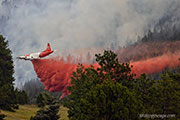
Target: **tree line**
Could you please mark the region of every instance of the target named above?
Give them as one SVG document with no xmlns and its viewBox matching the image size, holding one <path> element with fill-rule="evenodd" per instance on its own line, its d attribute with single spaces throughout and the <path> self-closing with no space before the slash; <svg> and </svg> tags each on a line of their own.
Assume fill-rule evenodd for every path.
<svg viewBox="0 0 180 120">
<path fill-rule="evenodd" d="M 74 73 L 72 77 L 71 86 L 68 88 L 71 93 L 68 97 L 64 98 L 63 103 L 68 109 L 68 115 L 71 120 L 126 120 L 133 119 L 131 120 L 139 119 L 143 119 L 143 115 L 149 114 L 153 115 L 154 114 L 165 115 L 169 115 L 170 119 L 175 119 L 180 117 L 180 72 L 175 73 L 167 72 L 163 73 L 160 80 L 150 79 L 143 73 L 138 79 L 135 75 L 131 73 L 131 66 L 127 63 L 119 64 L 117 56 L 113 51 L 104 51 L 104 54 L 96 54 L 96 60 L 100 66 L 99 68 L 94 68 L 93 66 L 86 68 L 81 64 Z"/>
<path fill-rule="evenodd" d="M 156 41 L 154 42 L 170 41 L 175 41 L 180 40 L 180 22 L 179 22 L 175 24 L 170 23 L 168 24 L 159 24 L 161 23 L 157 24 L 157 26 L 152 30 L 148 30 L 148 31 L 145 36 L 141 38 L 139 37 L 140 40 L 138 41 L 145 42 L 152 42 Z"/>
<path fill-rule="evenodd" d="M 95 54 L 96 60 L 100 67 L 96 68 L 92 66 L 86 68 L 81 64 L 79 64 L 75 72 L 73 72 L 71 79 L 71 86 L 68 87 L 68 89 L 71 94 L 60 101 L 58 101 L 50 95 L 45 92 L 35 95 L 37 97 L 36 101 L 39 107 L 41 108 L 31 120 L 37 120 L 44 119 L 51 120 L 51 119 L 55 120 L 59 118 L 57 114 L 59 109 L 59 102 L 68 108 L 68 116 L 70 120 L 119 120 L 123 119 L 127 120 L 132 119 L 141 119 L 142 115 L 150 114 L 169 115 L 174 115 L 170 117 L 180 118 L 180 70 L 175 73 L 169 72 L 164 72 L 159 80 L 151 79 L 144 74 L 137 78 L 136 75 L 131 73 L 131 68 L 134 66 L 131 66 L 127 63 L 119 63 L 117 56 L 114 52 L 110 51 L 104 51 L 104 54 Z M 8 47 L 8 42 L 0 35 L 0 49 L 1 47 L 0 56 L 0 67 L 1 65 L 0 74 L 0 109 L 12 110 L 16 108 L 18 104 L 22 104 L 26 103 L 27 96 L 26 92 L 30 95 L 28 91 L 19 91 L 18 89 L 14 89 L 13 82 L 14 81 L 13 74 L 13 63 L 10 49 Z M 0 119 L 4 119 L 4 115 L 0 114 Z M 21 101 L 25 99 L 25 102 Z M 28 89 L 31 90 L 30 86 Z"/>
</svg>

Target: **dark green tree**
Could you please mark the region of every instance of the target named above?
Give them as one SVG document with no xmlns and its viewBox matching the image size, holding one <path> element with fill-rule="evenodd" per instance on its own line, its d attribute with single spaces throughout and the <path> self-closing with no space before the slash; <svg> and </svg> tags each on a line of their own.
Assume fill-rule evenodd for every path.
<svg viewBox="0 0 180 120">
<path fill-rule="evenodd" d="M 103 56 L 102 54 L 96 54 L 95 57 L 96 55 L 96 60 L 100 66 L 101 67 L 97 69 L 97 70 L 100 75 L 101 79 L 105 80 L 108 77 L 106 76 L 110 76 L 110 78 L 114 81 L 122 83 L 122 85 L 126 86 L 130 89 L 133 89 L 133 85 L 134 79 L 135 74 L 132 74 L 131 72 L 131 68 L 134 66 L 131 66 L 127 63 L 122 63 L 120 64 L 117 56 L 114 52 L 110 51 L 106 51 L 105 49 Z"/>
<path fill-rule="evenodd" d="M 79 65 L 76 71 L 76 72 L 73 73 L 73 76 L 71 82 L 71 87 L 68 88 L 71 93 L 64 101 L 64 105 L 69 108 L 68 114 L 69 118 L 74 118 L 72 117 L 79 116 L 77 115 L 81 112 L 79 110 L 81 106 L 79 106 L 80 100 L 85 97 L 87 92 L 89 92 L 90 89 L 94 87 L 98 84 L 102 83 L 102 80 L 98 77 L 98 73 L 97 72 L 93 67 L 87 68 L 85 70 L 84 66 L 80 65 Z"/>
<path fill-rule="evenodd" d="M 23 105 L 23 104 L 27 104 L 28 102 L 28 97 L 25 91 L 23 89 L 22 91 L 17 89 L 15 89 L 16 97 L 17 103 Z"/>
<path fill-rule="evenodd" d="M 40 107 L 44 107 L 46 104 L 45 98 L 44 97 L 42 93 L 40 93 L 37 97 L 36 102 L 39 108 Z"/>
<path fill-rule="evenodd" d="M 152 102 L 150 103 L 154 109 L 153 113 L 164 114 L 174 114 L 177 116 L 175 117 L 180 117 L 180 86 L 177 81 L 177 79 L 175 80 L 171 77 L 167 71 L 166 73 L 162 74 L 162 79 L 157 81 L 156 82 L 152 87 L 150 92 L 149 92 L 152 98 Z M 179 76 L 177 73 L 177 77 Z M 173 76 L 173 77 L 177 78 L 174 76 Z"/>
<path fill-rule="evenodd" d="M 13 85 L 14 77 L 13 78 L 14 68 L 11 54 L 11 50 L 8 47 L 8 41 L 6 41 L 4 37 L 1 34 L 0 36 L 0 109 L 13 110 L 11 109 L 15 106 L 16 102 L 16 99 L 14 98 L 16 98 Z"/>
<path fill-rule="evenodd" d="M 117 56 L 114 52 L 110 51 L 105 51 L 103 56 L 100 54 L 96 55 L 96 60 L 100 66 L 96 69 L 92 66 L 88 68 L 84 68 L 81 64 L 73 74 L 71 82 L 71 86 L 68 88 L 71 93 L 64 101 L 64 105 L 69 108 L 69 118 L 73 120 L 80 119 L 78 120 L 93 119 L 97 118 L 100 119 L 107 119 L 112 120 L 120 118 L 125 119 L 138 119 L 138 117 L 141 112 L 141 107 L 142 109 L 141 102 L 135 97 L 136 95 L 132 89 L 134 89 L 133 84 L 134 86 L 133 80 L 134 80 L 133 76 L 134 76 L 131 72 L 131 67 L 129 67 L 129 64 L 120 64 L 118 61 Z M 131 113 L 133 115 L 128 117 Z M 127 90 L 129 86 L 130 90 Z"/>
<path fill-rule="evenodd" d="M 134 87 L 134 91 L 136 94 L 138 98 L 142 103 L 143 109 L 144 107 L 143 111 L 146 113 L 150 112 L 148 111 L 153 111 L 152 104 L 151 106 L 152 98 L 152 97 L 150 93 L 152 92 L 152 89 L 151 89 L 154 84 L 155 84 L 155 80 L 152 80 L 148 78 L 145 74 L 142 74 L 139 78 L 135 79 L 134 84 L 135 84 Z"/>
<path fill-rule="evenodd" d="M 45 103 L 46 105 L 50 105 L 54 104 L 55 98 L 49 94 L 45 92 L 44 91 L 43 95 L 45 99 Z"/>
<path fill-rule="evenodd" d="M 45 92 L 41 92 L 37 97 L 36 104 L 37 102 L 38 107 L 44 107 L 46 105 L 53 105 L 56 99 L 52 96 Z"/>
<path fill-rule="evenodd" d="M 179 80 L 180 76 L 179 73 L 164 72 L 166 73 L 162 74 L 161 79 L 159 80 L 155 80 L 147 78 L 147 77 L 145 74 L 141 75 L 141 77 L 137 79 L 136 80 L 135 85 L 136 83 L 136 87 L 134 90 L 137 94 L 138 95 L 137 97 L 141 100 L 143 107 L 143 113 L 146 114 L 161 114 L 166 115 L 171 114 L 175 115 L 176 118 L 179 118 L 180 112 L 180 87 Z M 171 119 L 175 119 L 174 117 Z"/>
<path fill-rule="evenodd" d="M 30 120 L 58 120 L 59 118 L 58 112 L 59 110 L 59 104 L 55 104 L 53 105 L 49 105 L 48 108 L 42 108 L 38 111 L 37 112 L 35 116 L 33 118 L 32 116 Z"/>
<path fill-rule="evenodd" d="M 72 119 L 85 120 L 128 120 L 139 119 L 140 110 L 141 106 L 137 100 L 135 94 L 129 91 L 127 87 L 121 85 L 121 83 L 115 83 L 114 81 L 110 80 L 106 81 L 105 81 L 101 84 L 99 84 L 88 92 L 85 97 L 80 99 L 80 102 L 75 105 L 79 107 L 80 105 L 78 114 L 76 113 L 72 118 Z"/>
</svg>

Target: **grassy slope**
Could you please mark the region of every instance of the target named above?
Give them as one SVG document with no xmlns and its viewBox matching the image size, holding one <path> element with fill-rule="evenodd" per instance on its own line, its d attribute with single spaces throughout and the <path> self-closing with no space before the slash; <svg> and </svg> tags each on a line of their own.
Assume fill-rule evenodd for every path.
<svg viewBox="0 0 180 120">
<path fill-rule="evenodd" d="M 39 108 L 37 106 L 33 105 L 22 105 L 24 106 L 20 105 L 18 110 L 16 110 L 16 112 L 5 111 L 1 111 L 1 113 L 6 115 L 5 120 L 29 120 L 31 116 L 35 115 L 36 112 Z"/>
<path fill-rule="evenodd" d="M 6 115 L 5 120 L 29 120 L 31 116 L 34 116 L 35 115 L 37 110 L 39 110 L 39 108 L 37 106 L 33 105 L 20 105 L 18 110 L 15 111 L 17 112 L 13 112 L 1 110 L 1 113 Z M 61 118 L 58 120 L 68 120 L 67 114 L 68 116 L 67 110 L 68 109 L 64 107 L 62 106 L 61 105 L 59 113 Z"/>
</svg>

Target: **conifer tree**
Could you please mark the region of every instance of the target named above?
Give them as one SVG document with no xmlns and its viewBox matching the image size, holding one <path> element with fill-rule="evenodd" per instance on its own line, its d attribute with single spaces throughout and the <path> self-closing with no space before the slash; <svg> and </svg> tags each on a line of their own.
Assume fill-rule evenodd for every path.
<svg viewBox="0 0 180 120">
<path fill-rule="evenodd" d="M 162 76 L 161 80 L 158 81 L 152 86 L 150 94 L 152 98 L 152 102 L 150 103 L 154 109 L 155 114 L 156 113 L 165 114 L 174 114 L 178 119 L 180 116 L 180 86 L 177 81 L 177 79 L 174 80 L 169 74 L 167 71 L 166 73 L 162 74 Z M 177 76 L 178 78 L 178 73 Z"/>
<path fill-rule="evenodd" d="M 17 89 L 15 89 L 16 99 L 17 103 L 23 105 L 23 104 L 27 104 L 28 102 L 28 97 L 25 91 L 23 89 L 22 91 Z"/>
<path fill-rule="evenodd" d="M 14 71 L 13 61 L 12 58 L 11 51 L 8 47 L 8 41 L 6 41 L 4 37 L 1 34 L 0 37 L 0 109 L 13 110 L 11 109 L 15 106 L 16 102 L 14 89 L 13 84 L 14 79 L 13 75 Z"/>
<path fill-rule="evenodd" d="M 50 105 L 46 108 L 42 108 L 38 111 L 37 112 L 35 116 L 30 118 L 30 120 L 58 120 L 60 116 L 58 115 L 59 109 L 59 104 L 56 104 L 56 102 L 52 102 L 55 104 L 51 105 Z"/>
<path fill-rule="evenodd" d="M 96 55 L 96 60 L 100 66 L 100 67 L 96 69 L 92 66 L 85 69 L 83 65 L 79 65 L 75 72 L 73 74 L 71 80 L 71 86 L 67 88 L 71 94 L 66 98 L 64 100 L 64 105 L 69 108 L 68 115 L 71 120 L 91 120 L 96 119 L 101 120 L 105 120 L 128 119 L 139 119 L 139 114 L 142 112 L 141 109 L 142 108 L 141 103 L 137 98 L 135 93 L 132 91 L 133 87 L 133 74 L 131 74 L 131 69 L 128 64 L 120 64 L 118 61 L 117 56 L 114 52 L 110 51 L 105 51 L 103 55 L 100 54 Z"/>
<path fill-rule="evenodd" d="M 36 102 L 39 108 L 40 107 L 44 107 L 46 103 L 45 104 L 45 99 L 42 93 L 40 93 L 37 97 Z"/>
</svg>

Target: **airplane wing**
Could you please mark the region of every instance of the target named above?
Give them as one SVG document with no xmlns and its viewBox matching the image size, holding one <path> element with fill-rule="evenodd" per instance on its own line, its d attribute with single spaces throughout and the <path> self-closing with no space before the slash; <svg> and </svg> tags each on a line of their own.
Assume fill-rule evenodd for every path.
<svg viewBox="0 0 180 120">
<path fill-rule="evenodd" d="M 19 56 L 15 58 L 20 59 L 27 60 L 25 56 Z"/>
<path fill-rule="evenodd" d="M 39 59 L 39 53 L 31 53 L 33 54 L 22 56 L 15 57 L 18 59 L 30 60 Z"/>
</svg>

